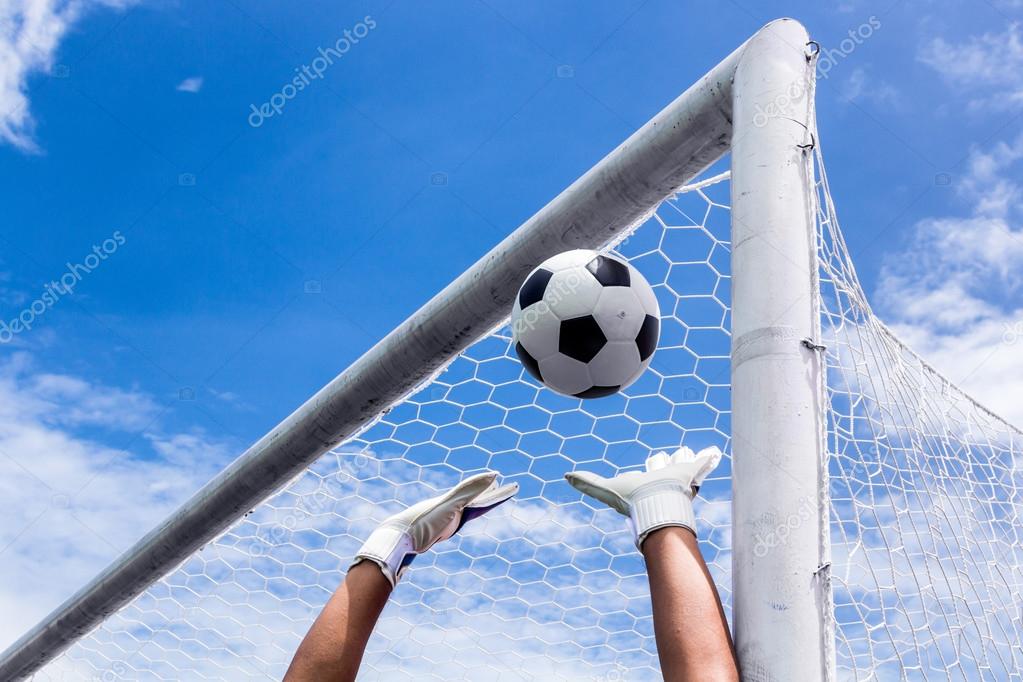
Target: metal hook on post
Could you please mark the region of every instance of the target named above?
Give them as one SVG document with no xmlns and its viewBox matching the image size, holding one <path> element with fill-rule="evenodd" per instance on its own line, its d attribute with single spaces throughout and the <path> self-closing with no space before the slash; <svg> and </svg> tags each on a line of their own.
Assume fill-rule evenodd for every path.
<svg viewBox="0 0 1023 682">
<path fill-rule="evenodd" d="M 805 57 L 808 63 L 813 61 L 821 52 L 821 46 L 817 41 L 811 40 L 804 45 L 809 49 L 806 50 Z"/>
</svg>

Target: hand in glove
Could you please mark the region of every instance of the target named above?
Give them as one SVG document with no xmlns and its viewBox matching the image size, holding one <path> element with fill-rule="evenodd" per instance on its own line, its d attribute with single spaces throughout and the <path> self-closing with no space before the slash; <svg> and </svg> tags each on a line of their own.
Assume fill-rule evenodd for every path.
<svg viewBox="0 0 1023 682">
<path fill-rule="evenodd" d="M 511 498 L 518 490 L 518 484 L 497 487 L 496 473 L 486 472 L 466 479 L 444 494 L 418 503 L 388 518 L 371 534 L 357 554 L 352 566 L 367 559 L 376 562 L 393 587 L 416 556 L 423 553 L 435 544 L 452 536 L 467 522 L 482 515 Z"/>
<path fill-rule="evenodd" d="M 647 457 L 645 471 L 628 472 L 609 478 L 583 471 L 565 474 L 568 482 L 579 491 L 604 503 L 630 519 L 630 524 L 635 534 L 636 546 L 640 547 L 649 533 L 659 528 L 669 526 L 681 526 L 697 532 L 692 505 L 692 500 L 704 479 L 719 463 L 722 453 L 717 447 L 708 447 L 695 454 L 690 448 L 683 446 L 670 456 L 663 451 Z"/>
</svg>

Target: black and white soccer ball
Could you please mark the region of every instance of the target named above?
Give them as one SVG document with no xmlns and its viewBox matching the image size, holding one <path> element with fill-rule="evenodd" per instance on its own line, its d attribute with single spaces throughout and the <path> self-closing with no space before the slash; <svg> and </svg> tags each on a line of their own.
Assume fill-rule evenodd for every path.
<svg viewBox="0 0 1023 682">
<path fill-rule="evenodd" d="M 634 382 L 648 366 L 658 341 L 660 325 L 658 303 L 651 286 L 633 266 L 619 259 L 587 250 L 572 250 L 551 257 L 530 273 L 519 290 L 511 316 L 514 346 L 520 360 L 532 376 L 557 393 L 583 398 L 596 398 L 613 394 Z"/>
</svg>

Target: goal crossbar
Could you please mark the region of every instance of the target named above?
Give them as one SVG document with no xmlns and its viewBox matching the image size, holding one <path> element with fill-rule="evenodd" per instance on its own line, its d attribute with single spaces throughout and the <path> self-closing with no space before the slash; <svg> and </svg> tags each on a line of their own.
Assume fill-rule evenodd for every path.
<svg viewBox="0 0 1023 682">
<path fill-rule="evenodd" d="M 17 679 L 31 674 L 119 609 L 299 473 L 320 456 L 373 421 L 506 317 L 520 282 L 536 264 L 563 250 L 602 247 L 644 220 L 662 200 L 728 152 L 732 144 L 733 81 L 745 47 L 783 23 L 806 33 L 796 21 L 780 20 L 764 27 L 527 221 L 250 448 L 160 524 L 3 653 L 0 657 L 0 679 Z"/>
</svg>

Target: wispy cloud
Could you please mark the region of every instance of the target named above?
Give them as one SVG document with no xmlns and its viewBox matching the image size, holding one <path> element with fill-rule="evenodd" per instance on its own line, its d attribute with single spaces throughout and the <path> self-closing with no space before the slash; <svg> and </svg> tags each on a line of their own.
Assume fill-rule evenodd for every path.
<svg viewBox="0 0 1023 682">
<path fill-rule="evenodd" d="M 175 89 L 180 92 L 197 93 L 201 90 L 204 80 L 202 76 L 195 76 L 184 79 Z"/>
<path fill-rule="evenodd" d="M 62 40 L 72 26 L 88 11 L 98 7 L 123 8 L 133 4 L 135 0 L 6 0 L 0 3 L 0 110 L 0 140 L 27 152 L 38 152 L 39 148 L 34 138 L 35 122 L 31 112 L 27 81 L 32 74 L 49 72 L 52 68 Z"/>
<path fill-rule="evenodd" d="M 946 81 L 969 94 L 968 107 L 974 110 L 1002 110 L 1020 105 L 1023 101 L 1023 37 L 1019 23 L 1011 23 L 1001 32 L 991 32 L 971 37 L 959 42 L 951 42 L 940 37 L 935 38 L 923 45 L 918 53 L 918 60 L 936 70 Z"/>
<path fill-rule="evenodd" d="M 5 521 L 0 525 L 0 613 L 0 648 L 6 646 L 82 585 L 145 532 L 159 522 L 230 459 L 236 449 L 232 445 L 199 432 L 165 433 L 158 422 L 157 403 L 144 392 L 107 386 L 78 377 L 37 371 L 30 356 L 20 353 L 0 364 L 0 513 Z M 116 432 L 115 445 L 82 435 L 98 427 Z"/>
<path fill-rule="evenodd" d="M 845 101 L 854 101 L 869 100 L 877 104 L 881 104 L 897 108 L 901 101 L 898 90 L 891 85 L 878 79 L 871 77 L 864 67 L 856 67 L 840 85 L 840 94 Z"/>
<path fill-rule="evenodd" d="M 1023 317 L 1018 295 L 1023 285 L 1023 229 L 1017 225 L 1023 213 L 1023 189 L 1013 177 L 1016 164 L 1023 158 L 1023 135 L 1012 142 L 998 144 L 987 150 L 973 150 L 965 174 L 957 183 L 957 194 L 969 207 L 968 215 L 932 217 L 918 222 L 907 248 L 886 258 L 880 276 L 876 298 L 882 314 L 906 342 L 951 379 L 992 409 L 1016 424 L 1023 424 L 1023 379 L 1018 370 L 1019 349 L 1007 342 L 1008 330 L 1016 329 Z"/>
<path fill-rule="evenodd" d="M 152 423 L 158 412 L 158 406 L 149 395 L 139 391 L 93 384 L 77 377 L 47 373 L 42 373 L 23 378 L 23 385 L 28 391 L 25 397 L 32 400 L 21 403 L 22 414 L 32 409 L 35 416 L 47 424 L 69 427 L 98 426 L 121 431 L 133 432 L 143 429 Z"/>
</svg>

